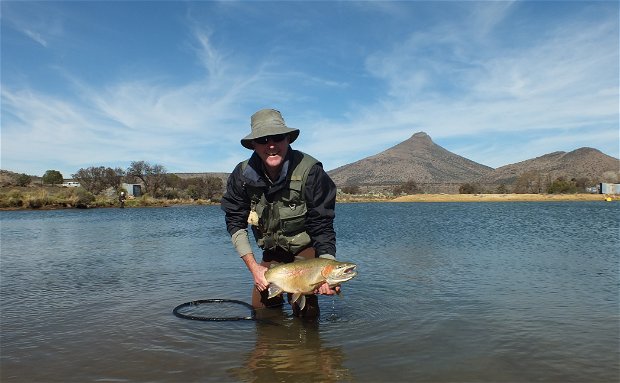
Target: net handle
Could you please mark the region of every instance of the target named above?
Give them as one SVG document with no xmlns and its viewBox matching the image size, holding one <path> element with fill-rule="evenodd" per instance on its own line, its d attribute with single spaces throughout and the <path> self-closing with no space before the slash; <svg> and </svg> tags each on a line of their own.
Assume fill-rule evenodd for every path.
<svg viewBox="0 0 620 383">
<path fill-rule="evenodd" d="M 256 312 L 253 306 L 245 302 L 237 300 L 227 299 L 203 299 L 201 300 L 196 300 L 184 303 L 177 306 L 173 309 L 173 314 L 178 317 L 184 319 L 204 321 L 229 321 L 252 320 L 256 320 Z M 250 311 L 251 315 L 243 317 L 208 317 L 195 315 L 185 314 L 178 311 L 181 309 L 187 307 L 195 306 L 204 303 L 232 303 L 241 305 L 247 307 Z"/>
</svg>

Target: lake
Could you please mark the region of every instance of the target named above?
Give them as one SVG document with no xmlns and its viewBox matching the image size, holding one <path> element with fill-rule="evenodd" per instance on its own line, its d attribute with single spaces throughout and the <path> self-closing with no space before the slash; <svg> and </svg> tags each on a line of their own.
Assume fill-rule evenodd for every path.
<svg viewBox="0 0 620 383">
<path fill-rule="evenodd" d="M 306 322 L 292 316 L 290 306 L 265 311 L 270 321 L 240 321 L 210 322 L 181 319 L 172 314 L 173 307 L 192 300 L 219 298 L 249 302 L 253 280 L 231 245 L 219 206 L 186 206 L 159 208 L 0 212 L 1 224 L 0 291 L 1 297 L 0 382 L 542 382 L 617 382 L 620 378 L 620 310 L 619 295 L 620 204 L 615 202 L 379 203 L 337 204 L 338 259 L 357 262 L 359 275 L 343 285 L 341 297 L 320 297 L 321 315 L 318 322 Z M 233 304 L 201 304 L 207 313 L 233 312 L 249 316 L 247 308 Z"/>
</svg>

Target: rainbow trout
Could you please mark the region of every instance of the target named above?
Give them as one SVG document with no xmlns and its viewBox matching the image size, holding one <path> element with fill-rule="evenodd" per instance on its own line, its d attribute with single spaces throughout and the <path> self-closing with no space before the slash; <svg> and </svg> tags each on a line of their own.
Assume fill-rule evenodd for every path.
<svg viewBox="0 0 620 383">
<path fill-rule="evenodd" d="M 315 259 L 304 260 L 283 264 L 279 264 L 269 269 L 265 274 L 265 278 L 270 284 L 268 288 L 269 299 L 285 292 L 293 294 L 290 303 L 292 304 L 298 301 L 300 309 L 305 308 L 305 295 L 310 294 L 323 283 L 327 282 L 332 288 L 351 279 L 357 275 L 356 264 L 321 258 L 313 258 Z"/>
</svg>

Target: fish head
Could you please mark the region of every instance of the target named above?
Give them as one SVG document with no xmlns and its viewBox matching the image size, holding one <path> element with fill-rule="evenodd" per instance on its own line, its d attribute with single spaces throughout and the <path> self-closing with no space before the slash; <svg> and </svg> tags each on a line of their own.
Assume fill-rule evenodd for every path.
<svg viewBox="0 0 620 383">
<path fill-rule="evenodd" d="M 326 279 L 327 283 L 333 286 L 348 281 L 353 278 L 357 275 L 356 264 L 349 262 L 344 262 L 332 261 L 326 265 L 323 271 L 323 275 Z"/>
</svg>

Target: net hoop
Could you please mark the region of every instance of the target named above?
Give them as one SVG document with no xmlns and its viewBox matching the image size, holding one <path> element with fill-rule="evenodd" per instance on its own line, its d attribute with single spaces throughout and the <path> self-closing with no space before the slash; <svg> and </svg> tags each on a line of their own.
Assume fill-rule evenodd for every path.
<svg viewBox="0 0 620 383">
<path fill-rule="evenodd" d="M 177 306 L 173 309 L 173 314 L 180 318 L 192 320 L 207 321 L 229 321 L 252 320 L 256 320 L 256 312 L 253 306 L 245 302 L 237 300 L 227 299 L 204 299 L 202 300 L 197 300 L 184 303 Z M 200 304 L 204 304 L 207 303 L 232 303 L 244 306 L 250 310 L 250 316 L 240 317 L 209 317 L 198 315 L 185 314 L 178 311 L 181 309 L 187 307 L 196 306 Z"/>
</svg>

